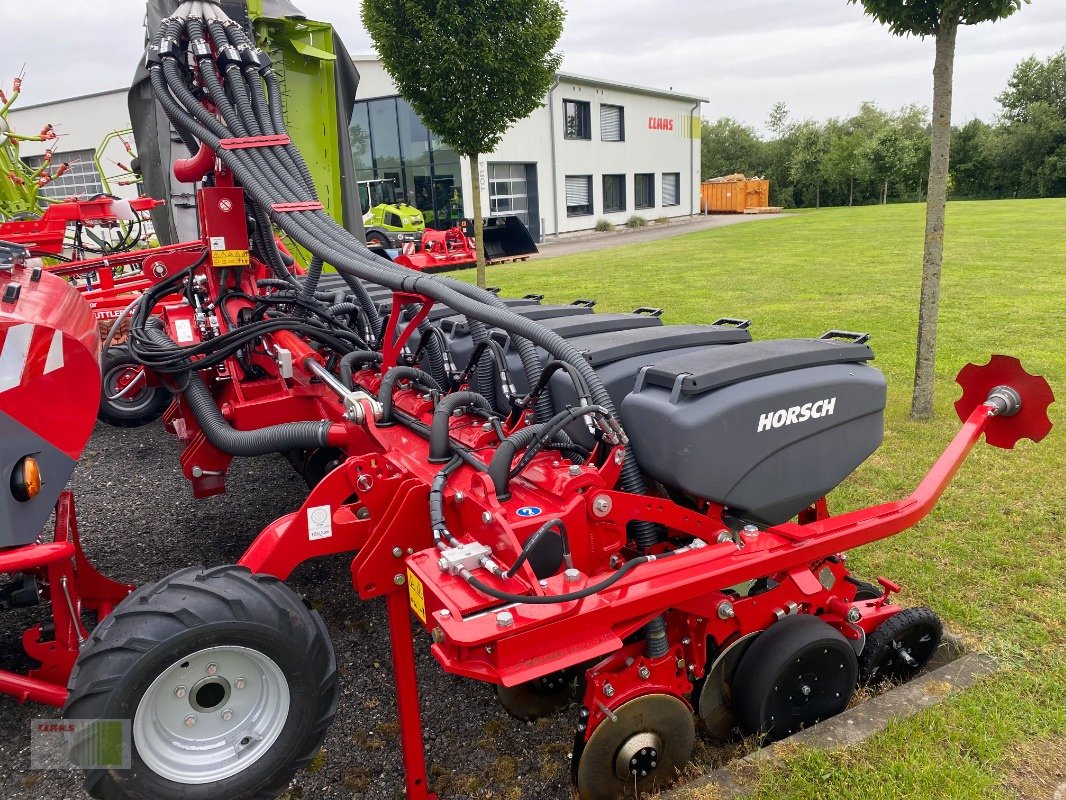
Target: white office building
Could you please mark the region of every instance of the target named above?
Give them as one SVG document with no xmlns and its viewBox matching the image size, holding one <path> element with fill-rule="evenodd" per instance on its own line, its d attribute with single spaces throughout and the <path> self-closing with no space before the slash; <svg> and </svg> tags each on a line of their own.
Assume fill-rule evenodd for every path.
<svg viewBox="0 0 1066 800">
<path fill-rule="evenodd" d="M 483 210 L 488 215 L 516 214 L 536 239 L 590 229 L 601 219 L 620 225 L 635 214 L 650 221 L 699 213 L 700 140 L 699 132 L 702 98 L 667 90 L 636 86 L 560 72 L 541 107 L 507 130 L 495 152 L 482 156 L 479 163 Z M 432 227 L 451 227 L 459 218 L 473 216 L 468 164 L 429 132 L 402 97 L 374 55 L 354 58 L 361 77 L 350 131 L 358 180 L 393 179 L 407 201 L 421 208 Z M 50 146 L 56 147 L 53 162 L 74 161 L 70 171 L 43 191 L 50 196 L 91 196 L 104 188 L 93 162 L 93 152 L 108 132 L 130 127 L 125 88 L 43 104 L 16 106 L 9 117 L 15 130 L 32 134 L 51 123 L 62 136 L 57 142 L 23 144 L 22 153 L 32 163 Z M 101 160 L 105 172 L 119 173 L 116 163 L 129 161 L 119 141 L 113 141 Z M 136 188 L 111 186 L 116 195 L 133 196 Z"/>
<path fill-rule="evenodd" d="M 620 225 L 635 214 L 650 220 L 699 214 L 700 139 L 699 128 L 703 98 L 672 91 L 617 83 L 607 80 L 560 72 L 541 107 L 506 131 L 496 151 L 482 156 L 479 164 L 483 208 L 488 215 L 517 214 L 536 239 L 590 229 L 601 219 Z M 420 207 L 430 222 L 446 226 L 454 217 L 472 215 L 468 163 L 432 136 L 407 104 L 375 56 L 355 57 L 360 79 L 351 138 L 359 180 L 393 178 L 411 203 Z"/>
</svg>

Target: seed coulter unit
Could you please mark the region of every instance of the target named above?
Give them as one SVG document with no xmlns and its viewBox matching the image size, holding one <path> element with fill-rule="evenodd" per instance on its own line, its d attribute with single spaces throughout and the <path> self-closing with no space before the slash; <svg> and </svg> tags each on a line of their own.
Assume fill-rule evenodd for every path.
<svg viewBox="0 0 1066 800">
<path fill-rule="evenodd" d="M 864 335 L 833 330 L 820 338 L 752 341 L 746 320 L 722 319 L 707 325 L 664 325 L 657 308 L 599 315 L 588 301 L 549 306 L 536 296 L 509 298 L 379 258 L 324 213 L 301 156 L 287 137 L 272 63 L 213 2 L 187 2 L 161 24 L 147 55 L 155 97 L 195 156 L 174 169 L 185 181 L 205 181 L 197 196 L 202 240 L 174 247 L 142 273 L 149 284 L 118 316 L 129 320 L 128 358 L 174 399 L 162 418 L 183 446 L 181 466 L 197 498 L 222 493 L 231 459 L 284 452 L 308 481 L 307 501 L 265 528 L 235 565 L 186 569 L 135 590 L 100 577 L 80 553 L 69 492 L 61 491 L 90 432 L 100 378 L 96 324 L 80 293 L 10 250 L 0 280 L 2 459 L 12 491 L 3 496 L 0 571 L 19 576 L 0 597 L 9 606 L 49 599 L 55 623 L 26 631 L 24 646 L 44 666 L 28 676 L 0 674 L 0 688 L 21 698 L 60 704 L 69 718 L 131 720 L 134 765 L 128 770 L 88 769 L 85 784 L 99 798 L 261 798 L 279 795 L 319 748 L 335 713 L 341 679 L 324 622 L 283 582 L 304 561 L 349 553 L 354 594 L 386 602 L 407 798 L 430 799 L 416 681 L 412 619 L 428 631 L 434 657 L 446 672 L 495 684 L 502 706 L 521 720 L 559 712 L 578 691 L 572 774 L 584 800 L 630 797 L 672 782 L 692 755 L 697 714 L 712 735 L 778 739 L 844 710 L 858 684 L 907 679 L 922 668 L 939 643 L 941 624 L 928 608 L 902 609 L 892 598 L 902 588 L 884 577 L 872 585 L 849 573 L 846 551 L 900 532 L 925 518 L 979 437 L 1000 448 L 1048 434 L 1049 385 L 1004 355 L 959 373 L 961 429 L 911 496 L 870 508 L 831 516 L 824 497 L 876 450 L 882 439 L 886 386 Z M 280 245 L 265 218 L 314 256 L 305 271 Z M 54 505 L 58 512 L 52 542 L 38 536 Z M 90 633 L 81 622 L 81 609 L 96 610 L 100 621 Z"/>
</svg>

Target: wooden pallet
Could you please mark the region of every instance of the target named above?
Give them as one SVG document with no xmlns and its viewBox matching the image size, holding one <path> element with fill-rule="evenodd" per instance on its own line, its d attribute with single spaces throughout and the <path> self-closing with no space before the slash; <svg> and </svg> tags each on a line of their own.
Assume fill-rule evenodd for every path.
<svg viewBox="0 0 1066 800">
<path fill-rule="evenodd" d="M 767 214 L 780 213 L 783 209 L 783 207 L 748 207 L 742 212 L 745 214 Z"/>
<path fill-rule="evenodd" d="M 485 262 L 489 265 L 495 265 L 528 260 L 532 254 L 527 254 L 525 255 L 521 255 L 504 257 L 489 259 Z"/>
</svg>

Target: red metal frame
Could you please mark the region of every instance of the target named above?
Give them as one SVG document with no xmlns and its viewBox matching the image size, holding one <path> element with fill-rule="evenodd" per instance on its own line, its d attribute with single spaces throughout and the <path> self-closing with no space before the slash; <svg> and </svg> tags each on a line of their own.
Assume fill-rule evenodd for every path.
<svg viewBox="0 0 1066 800">
<path fill-rule="evenodd" d="M 120 221 L 113 209 L 115 198 L 103 197 L 89 200 L 71 200 L 49 205 L 38 219 L 9 221 L 0 223 L 0 240 L 21 244 L 37 254 L 43 253 L 61 255 L 68 225 L 79 223 L 87 226 L 116 225 Z M 148 212 L 163 202 L 147 197 L 138 197 L 128 201 L 132 210 L 137 213 Z"/>
<path fill-rule="evenodd" d="M 133 586 L 116 582 L 103 576 L 88 560 L 81 546 L 72 492 L 63 491 L 56 506 L 53 541 L 46 543 L 36 543 L 0 552 L 0 573 L 30 573 L 38 579 L 44 596 L 50 604 L 53 633 L 46 635 L 44 625 L 38 624 L 24 631 L 22 642 L 25 653 L 41 664 L 24 675 L 0 669 L 0 692 L 12 695 L 21 702 L 29 700 L 57 706 L 63 705 L 67 696 L 66 684 L 79 651 L 80 643 L 89 636 L 80 615 L 88 608 L 101 620 L 133 590 Z"/>
<path fill-rule="evenodd" d="M 625 551 L 625 524 L 638 519 L 665 525 L 671 533 L 695 536 L 707 545 L 670 559 L 640 566 L 603 592 L 581 600 L 547 605 L 507 605 L 514 623 L 501 629 L 490 611 L 506 606 L 473 590 L 463 579 L 441 572 L 424 510 L 430 481 L 440 466 L 427 463 L 427 442 L 404 426 L 346 425 L 344 451 L 355 454 L 314 489 L 301 509 L 265 529 L 239 563 L 285 578 L 298 563 L 328 552 L 353 551 L 353 587 L 362 598 L 385 595 L 388 604 L 401 714 L 409 796 L 422 797 L 419 781 L 425 774 L 414 677 L 407 664 L 408 624 L 401 605 L 408 591 L 417 592 L 416 612 L 433 635 L 433 654 L 448 672 L 511 686 L 600 659 L 587 673 L 585 736 L 626 700 L 654 690 L 684 698 L 705 668 L 708 644 L 720 647 L 749 632 L 763 630 L 785 614 L 817 614 L 851 639 L 859 639 L 900 609 L 887 598 L 900 588 L 890 582 L 883 598 L 857 602 L 842 553 L 907 529 L 928 513 L 981 435 L 1003 421 L 989 405 L 978 405 L 915 491 L 903 500 L 831 517 L 822 498 L 797 521 L 768 528 L 740 547 L 732 541 L 718 543 L 722 508 L 710 505 L 700 513 L 660 497 L 630 495 L 613 489 L 620 463 L 609 455 L 601 468 L 582 466 L 576 475 L 547 454 L 538 455 L 512 488 L 512 498 L 500 503 L 486 474 L 462 467 L 450 481 L 449 528 L 463 532 L 460 540 L 490 543 L 502 561 L 512 558 L 542 519 L 524 519 L 515 513 L 521 506 L 538 505 L 566 523 L 581 576 L 576 583 L 557 576 L 538 582 L 527 568 L 507 582 L 479 573 L 484 582 L 515 594 L 554 595 L 594 584 L 611 574 L 610 556 Z M 669 619 L 670 652 L 659 658 L 645 657 L 642 643 L 624 645 L 624 640 L 662 613 Z M 479 417 L 452 420 L 450 434 L 487 460 L 494 444 L 482 430 Z M 310 509 L 324 504 L 333 509 L 333 542 L 309 541 L 306 519 Z M 394 406 L 428 424 L 432 407 L 417 390 L 397 391 Z M 726 588 L 769 575 L 778 583 L 771 591 L 741 598 Z M 391 342 L 402 307 L 416 298 L 397 294 L 385 339 Z M 716 611 L 721 602 L 730 601 L 734 615 L 724 620 Z M 597 515 L 592 503 L 609 498 L 610 512 Z M 399 349 L 387 349 L 386 370 Z M 847 620 L 853 608 L 861 615 L 857 624 Z"/>
</svg>

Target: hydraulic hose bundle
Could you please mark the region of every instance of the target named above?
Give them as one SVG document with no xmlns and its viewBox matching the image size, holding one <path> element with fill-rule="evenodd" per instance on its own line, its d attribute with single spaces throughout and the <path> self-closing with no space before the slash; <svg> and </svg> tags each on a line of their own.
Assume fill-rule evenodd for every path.
<svg viewBox="0 0 1066 800">
<path fill-rule="evenodd" d="M 619 483 L 624 492 L 644 494 L 645 483 L 616 419 L 612 401 L 593 369 L 572 345 L 545 327 L 513 313 L 491 293 L 451 279 L 438 279 L 398 266 L 378 256 L 329 217 L 318 202 L 305 162 L 287 137 L 282 111 L 280 83 L 268 56 L 251 43 L 240 26 L 228 18 L 214 2 L 184 2 L 171 17 L 164 19 L 146 54 L 154 95 L 181 136 L 201 158 L 208 150 L 231 172 L 246 194 L 257 220 L 256 242 L 281 281 L 295 281 L 284 267 L 267 223 L 272 222 L 314 256 L 308 274 L 296 290 L 296 318 L 287 317 L 285 326 L 341 352 L 367 349 L 367 342 L 342 342 L 338 332 L 309 323 L 307 306 L 315 295 L 323 262 L 333 265 L 347 283 L 378 341 L 377 314 L 361 280 L 438 302 L 469 318 L 475 343 L 487 341 L 486 327 L 500 328 L 512 336 L 530 386 L 542 386 L 542 370 L 536 347 L 541 347 L 573 377 L 581 393 L 606 421 L 607 436 L 627 445 Z M 535 396 L 536 419 L 550 428 L 549 439 L 567 442 L 547 396 Z M 659 541 L 658 528 L 648 523 L 631 523 L 631 535 L 642 551 Z M 155 355 L 141 342 L 137 356 L 175 369 L 175 355 L 157 344 Z M 490 369 L 476 368 L 477 388 L 491 400 L 495 381 Z M 647 630 L 651 655 L 666 646 L 661 619 Z M 433 336 L 425 337 L 430 364 L 439 369 L 439 343 Z M 250 335 L 274 329 L 275 320 L 267 319 L 239 329 Z M 278 143 L 257 142 L 255 146 L 234 146 L 234 139 L 279 136 Z M 486 361 L 499 361 L 499 355 L 491 345 L 485 345 Z"/>
</svg>

